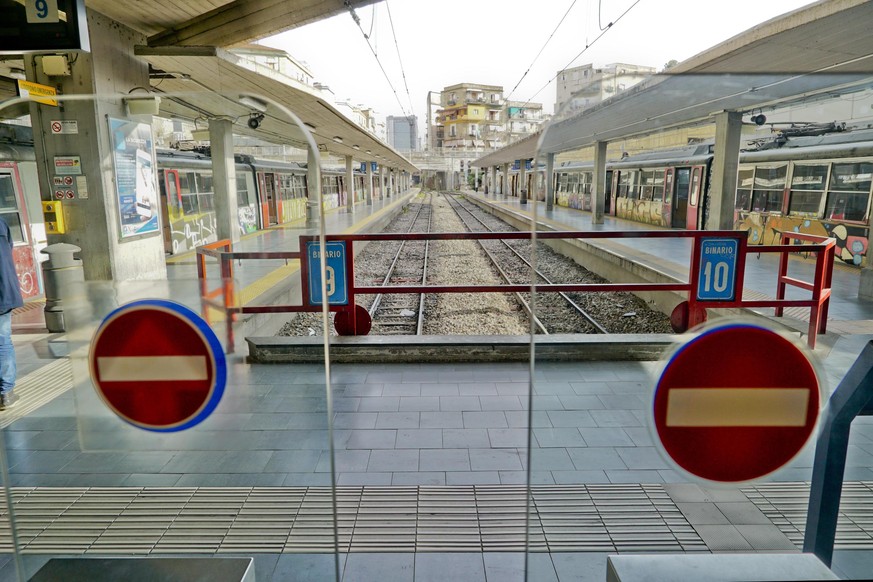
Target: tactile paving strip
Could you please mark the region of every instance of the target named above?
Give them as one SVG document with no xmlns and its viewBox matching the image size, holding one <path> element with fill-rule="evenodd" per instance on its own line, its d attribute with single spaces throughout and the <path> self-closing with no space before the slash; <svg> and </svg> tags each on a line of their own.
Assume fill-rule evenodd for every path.
<svg viewBox="0 0 873 582">
<path fill-rule="evenodd" d="M 241 488 L 44 488 L 12 488 L 20 544 L 24 552 L 58 554 L 245 553 L 314 553 L 335 551 L 332 495 L 329 487 Z M 525 551 L 527 490 L 522 486 L 366 487 L 336 487 L 339 552 L 464 552 Z M 707 547 L 660 485 L 533 486 L 529 543 L 532 551 L 708 551 Z M 0 553 L 13 550 L 5 502 L 0 507 Z"/>
<path fill-rule="evenodd" d="M 810 487 L 809 483 L 767 483 L 743 490 L 746 495 L 798 548 L 802 548 L 807 515 Z M 835 549 L 873 549 L 873 481 L 853 481 L 844 483 L 842 493 L 835 542 Z"/>
<path fill-rule="evenodd" d="M 15 392 L 19 397 L 18 403 L 12 408 L 4 412 L 0 418 L 0 428 L 4 428 L 53 400 L 61 394 L 69 390 L 73 386 L 72 373 L 72 367 L 69 358 L 59 358 L 19 379 L 15 386 Z"/>
</svg>

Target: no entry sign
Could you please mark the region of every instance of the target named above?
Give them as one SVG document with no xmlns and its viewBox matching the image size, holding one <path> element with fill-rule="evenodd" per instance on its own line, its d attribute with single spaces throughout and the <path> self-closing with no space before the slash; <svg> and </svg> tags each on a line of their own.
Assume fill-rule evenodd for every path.
<svg viewBox="0 0 873 582">
<path fill-rule="evenodd" d="M 700 478 L 721 482 L 740 482 L 758 478 L 780 469 L 799 453 L 811 436 L 819 415 L 821 396 L 817 375 L 807 356 L 791 341 L 768 329 L 748 324 L 734 324 L 714 328 L 694 338 L 677 351 L 666 366 L 656 387 L 654 401 L 654 422 L 657 435 L 667 454 L 680 468 Z"/>
<path fill-rule="evenodd" d="M 219 341 L 207 324 L 195 313 L 182 305 L 162 300 L 144 300 L 124 305 L 108 315 L 100 325 L 91 343 L 89 358 L 92 379 L 97 392 L 110 409 L 124 420 L 143 429 L 160 432 L 180 431 L 198 424 L 213 412 L 223 393 L 227 375 L 225 358 Z"/>
</svg>

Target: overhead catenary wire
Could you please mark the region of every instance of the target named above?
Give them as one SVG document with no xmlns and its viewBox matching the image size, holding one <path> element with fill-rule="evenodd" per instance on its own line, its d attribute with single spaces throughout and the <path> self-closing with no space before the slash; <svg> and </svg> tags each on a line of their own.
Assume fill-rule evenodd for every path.
<svg viewBox="0 0 873 582">
<path fill-rule="evenodd" d="M 400 65 L 401 73 L 409 103 L 411 115 L 415 115 L 411 97 L 402 60 L 401 53 L 397 39 L 390 8 L 389 2 L 385 0 L 385 4 L 394 41 L 398 57 L 398 61 Z"/>
<path fill-rule="evenodd" d="M 563 23 L 569 13 L 576 4 L 578 0 L 572 0 L 570 5 L 539 51 L 513 88 L 506 97 L 507 102 L 511 97 L 515 91 L 530 71 L 533 66 L 541 55 L 552 39 L 557 31 Z"/>
<path fill-rule="evenodd" d="M 635 0 L 632 4 L 613 21 L 608 23 L 598 36 L 593 39 L 590 43 L 586 43 L 585 47 L 564 66 L 561 70 L 566 70 L 583 54 L 590 48 L 608 32 L 638 4 L 642 0 Z M 523 105 L 529 104 L 534 99 L 556 79 L 560 73 L 560 71 L 552 77 L 533 95 Z"/>
<path fill-rule="evenodd" d="M 378 55 L 373 46 L 367 33 L 366 33 L 361 25 L 360 18 L 356 13 L 348 0 L 345 0 L 344 4 L 348 9 L 353 20 L 361 32 L 382 73 L 397 101 L 404 116 L 408 117 L 408 115 L 400 100 L 396 90 L 393 85 Z"/>
</svg>

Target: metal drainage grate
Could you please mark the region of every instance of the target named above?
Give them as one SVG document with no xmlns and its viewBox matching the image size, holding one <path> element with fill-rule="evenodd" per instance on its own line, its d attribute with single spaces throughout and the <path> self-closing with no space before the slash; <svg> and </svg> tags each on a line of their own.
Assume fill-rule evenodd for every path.
<svg viewBox="0 0 873 582">
<path fill-rule="evenodd" d="M 225 553 L 334 552 L 333 508 L 330 487 L 288 487 L 284 488 L 12 488 L 20 543 L 26 553 L 77 554 Z M 336 487 L 340 552 L 464 552 L 525 551 L 525 488 L 521 486 Z M 660 485 L 578 485 L 533 487 L 529 543 L 532 551 L 708 551 L 707 547 Z M 0 552 L 13 550 L 5 505 L 0 530 Z"/>
<path fill-rule="evenodd" d="M 807 515 L 810 487 L 810 483 L 767 483 L 743 490 L 747 497 L 797 546 L 802 548 Z M 835 542 L 835 549 L 873 549 L 873 481 L 844 482 L 842 493 Z"/>
</svg>

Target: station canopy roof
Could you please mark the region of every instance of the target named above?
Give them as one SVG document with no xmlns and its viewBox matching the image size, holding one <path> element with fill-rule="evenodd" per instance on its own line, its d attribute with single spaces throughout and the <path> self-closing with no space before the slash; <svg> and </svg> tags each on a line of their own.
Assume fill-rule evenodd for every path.
<svg viewBox="0 0 873 582">
<path fill-rule="evenodd" d="M 158 74 L 152 76 L 152 91 L 175 96 L 161 101 L 161 116 L 189 119 L 202 118 L 204 130 L 208 118 L 231 118 L 236 120 L 232 132 L 268 142 L 305 148 L 303 134 L 287 118 L 269 108 L 259 128 L 253 130 L 246 124 L 252 108 L 239 103 L 238 96 L 244 94 L 267 97 L 286 107 L 315 129 L 313 136 L 321 151 L 336 155 L 350 155 L 358 160 L 375 161 L 384 166 L 414 172 L 418 169 L 403 156 L 345 116 L 317 90 L 229 52 L 225 47 L 237 46 L 371 4 L 379 0 L 188 0 L 175 2 L 166 0 L 139 0 L 132 2 L 113 0 L 87 0 L 85 6 L 147 36 L 147 44 L 136 48 L 135 54 L 149 62 Z"/>
<path fill-rule="evenodd" d="M 495 166 L 536 157 L 538 143 L 542 153 L 557 153 L 576 150 L 599 142 L 645 136 L 669 129 L 711 122 L 713 115 L 723 111 L 751 112 L 873 88 L 873 36 L 868 32 L 873 18 L 873 3 L 865 0 L 824 0 L 768 21 L 679 64 L 666 74 L 654 76 L 624 92 L 589 108 L 560 115 L 542 132 L 479 158 L 472 164 L 481 167 Z"/>
<path fill-rule="evenodd" d="M 283 75 L 269 68 L 216 47 L 136 47 L 135 54 L 149 62 L 160 73 L 151 81 L 168 97 L 161 100 L 161 115 L 202 120 L 204 129 L 209 118 L 229 118 L 235 122 L 233 133 L 254 137 L 264 141 L 306 148 L 305 141 L 299 126 L 277 108 L 268 106 L 258 129 L 251 129 L 247 124 L 250 114 L 260 111 L 248 102 L 240 101 L 241 96 L 265 97 L 286 107 L 308 125 L 321 151 L 337 155 L 348 155 L 359 160 L 375 161 L 385 166 L 412 172 L 418 171 L 414 165 L 386 144 L 346 117 L 316 90 Z"/>
</svg>

